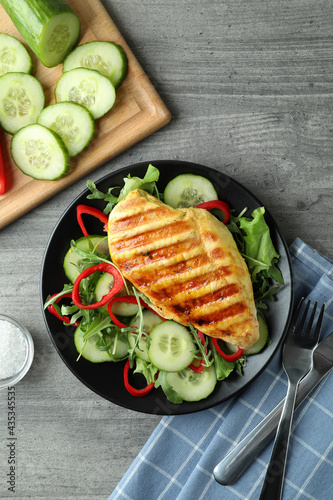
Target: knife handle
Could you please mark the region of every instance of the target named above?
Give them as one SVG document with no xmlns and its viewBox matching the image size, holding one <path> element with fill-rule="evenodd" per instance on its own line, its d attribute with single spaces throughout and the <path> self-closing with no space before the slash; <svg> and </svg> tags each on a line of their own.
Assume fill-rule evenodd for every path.
<svg viewBox="0 0 333 500">
<path fill-rule="evenodd" d="M 236 481 L 246 468 L 251 464 L 258 454 L 270 441 L 274 437 L 280 418 L 284 402 L 283 399 L 237 446 L 214 468 L 214 476 L 216 481 L 223 485 L 229 485 Z M 300 383 L 296 398 L 295 408 L 302 402 L 307 395 L 317 384 L 322 379 L 322 375 L 314 371 L 310 371 Z"/>
</svg>

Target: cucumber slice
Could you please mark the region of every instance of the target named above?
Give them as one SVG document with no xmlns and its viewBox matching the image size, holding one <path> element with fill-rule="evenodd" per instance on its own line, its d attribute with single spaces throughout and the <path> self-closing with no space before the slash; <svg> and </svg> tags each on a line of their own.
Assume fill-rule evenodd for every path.
<svg viewBox="0 0 333 500">
<path fill-rule="evenodd" d="M 142 328 L 144 332 L 149 333 L 159 324 L 163 322 L 163 321 L 158 315 L 147 309 L 146 309 L 142 312 L 143 320 L 143 324 Z M 134 326 L 139 327 L 140 323 L 140 319 L 138 315 L 137 317 L 133 318 L 130 323 L 130 326 Z"/>
<path fill-rule="evenodd" d="M 18 130 L 14 135 L 11 142 L 11 152 L 13 160 L 23 173 L 35 179 L 42 180 L 55 180 L 64 177 L 68 172 L 70 168 L 70 159 L 68 151 L 60 136 L 42 125 L 36 124 L 31 124 Z"/>
<path fill-rule="evenodd" d="M 47 127 L 60 135 L 68 149 L 70 156 L 72 157 L 78 154 L 87 147 L 93 137 L 95 129 L 95 123 L 93 117 L 86 107 L 73 102 L 59 102 L 43 109 L 37 120 L 38 123 Z"/>
<path fill-rule="evenodd" d="M 187 368 L 177 373 L 168 373 L 166 378 L 168 382 L 176 392 L 180 395 L 183 400 L 191 402 L 201 400 L 207 398 L 213 391 L 217 382 L 216 374 L 214 366 L 204 368 L 200 375 L 189 368 Z"/>
<path fill-rule="evenodd" d="M 148 353 L 147 342 L 146 337 L 142 336 L 140 337 L 138 345 L 135 350 L 135 353 L 137 357 L 147 362 L 151 362 Z M 133 332 L 128 334 L 128 339 L 130 347 L 133 348 L 135 344 L 136 340 L 136 336 Z"/>
<path fill-rule="evenodd" d="M 115 43 L 103 41 L 93 41 L 77 46 L 65 59 L 63 65 L 63 73 L 78 67 L 93 69 L 98 71 L 109 79 L 116 89 L 121 83 L 124 79 L 127 73 L 128 63 L 127 57 L 122 47 Z"/>
<path fill-rule="evenodd" d="M 218 199 L 218 196 L 212 183 L 207 179 L 201 176 L 193 174 L 182 174 L 171 180 L 167 185 L 164 192 L 164 202 L 169 205 L 175 208 L 186 207 L 192 207 L 201 203 Z"/>
<path fill-rule="evenodd" d="M 0 33 L 0 76 L 6 73 L 11 72 L 17 72 L 30 73 L 32 72 L 33 64 L 32 59 L 30 54 L 24 45 L 18 40 L 14 37 L 4 33 Z"/>
<path fill-rule="evenodd" d="M 255 354 L 261 351 L 266 344 L 268 339 L 268 329 L 265 317 L 259 310 L 257 316 L 259 324 L 259 339 L 250 347 L 244 351 L 244 355 L 248 355 Z M 225 343 L 228 348 L 231 352 L 236 352 L 239 348 L 229 343 Z"/>
<path fill-rule="evenodd" d="M 95 297 L 96 301 L 101 300 L 103 296 L 107 294 L 110 290 L 113 284 L 114 280 L 113 276 L 108 273 L 103 273 L 96 283 L 95 290 Z M 137 315 L 138 310 L 138 306 L 135 302 L 134 304 L 123 302 L 115 302 L 112 306 L 112 310 L 113 314 L 121 316 L 129 317 Z M 123 286 L 123 289 L 119 292 L 118 296 L 126 295 L 126 291 Z"/>
<path fill-rule="evenodd" d="M 150 344 L 148 352 L 150 361 L 159 369 L 169 372 L 176 372 L 184 369 L 193 361 L 194 357 L 195 347 L 194 342 L 190 333 L 185 326 L 179 324 L 171 320 L 167 320 L 157 325 L 150 333 Z"/>
<path fill-rule="evenodd" d="M 97 363 L 115 361 L 119 361 L 123 359 L 127 356 L 128 350 L 128 344 L 118 339 L 117 340 L 115 352 L 113 354 L 113 349 L 115 340 L 114 336 L 105 335 L 104 337 L 107 344 L 111 342 L 111 346 L 109 350 L 103 350 L 99 349 L 96 345 L 96 341 L 98 340 L 98 335 L 96 334 L 86 340 L 83 337 L 83 333 L 78 326 L 74 334 L 74 342 L 77 352 L 90 362 Z"/>
<path fill-rule="evenodd" d="M 116 95 L 115 89 L 110 80 L 97 71 L 85 68 L 77 68 L 63 74 L 56 84 L 55 95 L 57 102 L 70 101 L 75 102 L 84 106 L 90 111 L 94 119 L 98 119 L 107 113 L 115 103 Z"/>
<path fill-rule="evenodd" d="M 1 4 L 22 36 L 44 65 L 48 67 L 52 67 L 62 62 L 66 56 L 77 42 L 80 35 L 80 21 L 74 12 L 64 0 L 1 0 Z"/>
<path fill-rule="evenodd" d="M 70 247 L 64 258 L 63 266 L 66 276 L 73 284 L 79 275 L 83 268 L 82 256 L 77 253 Z M 94 235 L 89 236 L 80 238 L 75 242 L 78 249 L 86 252 L 93 251 L 93 250 L 102 254 L 108 255 L 108 247 L 107 238 L 102 236 Z"/>
<path fill-rule="evenodd" d="M 0 78 L 0 122 L 3 129 L 10 134 L 13 134 L 23 127 L 37 121 L 37 119 L 45 104 L 45 97 L 42 85 L 36 78 L 28 74 L 20 72 L 5 73 Z"/>
</svg>

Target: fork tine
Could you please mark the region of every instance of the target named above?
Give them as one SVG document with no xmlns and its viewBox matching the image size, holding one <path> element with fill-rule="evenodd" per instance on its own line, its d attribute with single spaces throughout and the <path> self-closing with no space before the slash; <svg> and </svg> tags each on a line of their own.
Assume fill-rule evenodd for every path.
<svg viewBox="0 0 333 500">
<path fill-rule="evenodd" d="M 304 302 L 304 297 L 302 297 L 300 301 L 294 314 L 291 322 L 289 331 L 292 333 L 294 333 L 300 316 L 302 306 Z"/>
<path fill-rule="evenodd" d="M 321 330 L 323 320 L 325 309 L 325 302 L 322 306 L 318 316 L 316 327 L 313 336 L 313 340 L 317 342 L 318 342 L 319 337 Z"/>
<path fill-rule="evenodd" d="M 309 300 L 306 305 L 304 309 L 304 311 L 302 317 L 301 316 L 301 310 L 299 310 L 299 312 L 294 329 L 294 333 L 298 333 L 302 334 L 306 321 L 310 305 L 310 300 Z M 301 305 L 300 303 L 300 307 L 303 303 L 303 301 Z M 299 323 L 298 325 L 298 321 L 299 319 Z M 297 330 L 296 328 L 297 326 Z"/>
<path fill-rule="evenodd" d="M 315 316 L 317 307 L 317 303 L 316 301 L 313 307 L 313 311 L 312 312 L 309 320 L 304 333 L 306 336 L 310 337 Z M 310 305 L 310 301 L 308 301 L 309 306 Z M 303 332 L 300 333 L 303 334 Z"/>
</svg>

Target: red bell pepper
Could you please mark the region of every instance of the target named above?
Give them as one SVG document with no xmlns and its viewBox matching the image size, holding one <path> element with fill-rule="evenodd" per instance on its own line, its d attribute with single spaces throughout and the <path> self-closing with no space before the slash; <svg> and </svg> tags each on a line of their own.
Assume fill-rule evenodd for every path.
<svg viewBox="0 0 333 500">
<path fill-rule="evenodd" d="M 119 271 L 113 265 L 106 262 L 103 262 L 97 265 L 92 266 L 84 270 L 76 279 L 73 286 L 72 295 L 72 299 L 74 303 L 79 307 L 83 309 L 95 309 L 103 306 L 107 304 L 110 299 L 120 291 L 123 285 L 123 279 Z M 88 277 L 97 271 L 106 272 L 110 274 L 114 277 L 114 282 L 112 287 L 108 293 L 103 296 L 101 300 L 92 304 L 82 304 L 79 292 L 80 288 L 80 284 L 82 280 Z"/>
<path fill-rule="evenodd" d="M 236 361 L 242 357 L 244 351 L 242 350 L 244 349 L 238 348 L 238 349 L 235 353 L 229 354 L 224 353 L 220 347 L 218 343 L 218 339 L 216 338 L 212 338 L 212 342 L 217 351 L 221 356 L 221 357 L 227 361 L 233 362 Z"/>
<path fill-rule="evenodd" d="M 127 391 L 132 395 L 136 397 L 142 397 L 148 394 L 154 387 L 154 382 L 152 382 L 148 385 L 145 387 L 141 389 L 137 389 L 132 386 L 129 382 L 129 377 L 130 363 L 128 359 L 127 361 L 124 368 L 124 384 Z"/>
<path fill-rule="evenodd" d="M 47 308 L 48 311 L 60 320 L 68 324 L 70 323 L 70 319 L 66 316 L 61 316 L 58 312 L 54 305 L 55 304 L 49 304 Z M 71 293 L 67 293 L 58 297 L 55 301 L 55 303 L 58 303 L 61 299 L 66 298 L 72 298 L 72 294 Z M 79 325 L 79 321 L 75 321 L 77 322 L 73 323 L 74 327 Z M 56 293 L 50 297 L 51 299 L 57 295 Z"/>
<path fill-rule="evenodd" d="M 230 217 L 230 208 L 228 204 L 222 201 L 218 200 L 213 200 L 196 205 L 196 208 L 200 208 L 209 210 L 214 208 L 219 209 L 223 212 L 224 216 L 223 224 L 227 224 Z"/>
<path fill-rule="evenodd" d="M 107 233 L 108 216 L 98 209 L 90 206 L 84 205 L 78 205 L 76 210 L 77 214 L 77 220 L 82 231 L 84 235 L 85 236 L 89 236 L 89 234 L 86 229 L 82 220 L 82 214 L 86 214 L 91 215 L 99 219 L 103 224 L 103 230 Z"/>
</svg>

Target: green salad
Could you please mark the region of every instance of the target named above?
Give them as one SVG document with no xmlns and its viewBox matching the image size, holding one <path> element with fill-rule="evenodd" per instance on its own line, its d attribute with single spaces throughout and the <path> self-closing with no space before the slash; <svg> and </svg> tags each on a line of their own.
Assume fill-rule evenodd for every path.
<svg viewBox="0 0 333 500">
<path fill-rule="evenodd" d="M 257 354 L 270 342 L 264 311 L 284 282 L 278 266 L 279 255 L 274 247 L 265 218 L 265 207 L 259 207 L 248 216 L 246 206 L 240 214 L 235 214 L 223 200 L 219 200 L 214 185 L 207 179 L 197 174 L 182 174 L 171 180 L 162 192 L 159 188 L 159 170 L 150 164 L 143 178 L 128 176 L 123 179 L 123 186 L 112 186 L 105 192 L 101 192 L 92 181 L 88 181 L 87 205 L 78 205 L 77 210 L 77 222 L 82 230 L 83 236 L 71 242 L 63 263 L 65 273 L 68 280 L 61 290 L 48 297 L 44 305 L 49 314 L 53 314 L 66 326 L 75 326 L 74 342 L 78 353 L 77 362 L 84 358 L 92 363 L 116 362 L 124 365 L 124 386 L 133 397 L 143 397 L 160 386 L 169 402 L 180 404 L 184 401 L 198 401 L 207 397 L 213 392 L 217 382 L 225 379 L 235 370 L 241 373 L 246 369 L 247 356 Z M 109 214 L 117 203 L 126 197 L 129 192 L 137 189 L 144 190 L 175 208 L 195 206 L 209 210 L 224 223 L 232 234 L 238 248 L 248 267 L 252 282 L 260 333 L 259 339 L 251 348 L 244 350 L 205 335 L 190 324 L 186 327 L 172 320 L 163 318 L 158 315 L 147 298 L 127 280 L 110 258 L 106 231 Z M 95 217 L 100 221 L 103 234 L 88 234 L 82 219 L 88 215 Z M 105 208 L 101 211 L 88 204 L 89 200 L 104 200 Z"/>
</svg>

